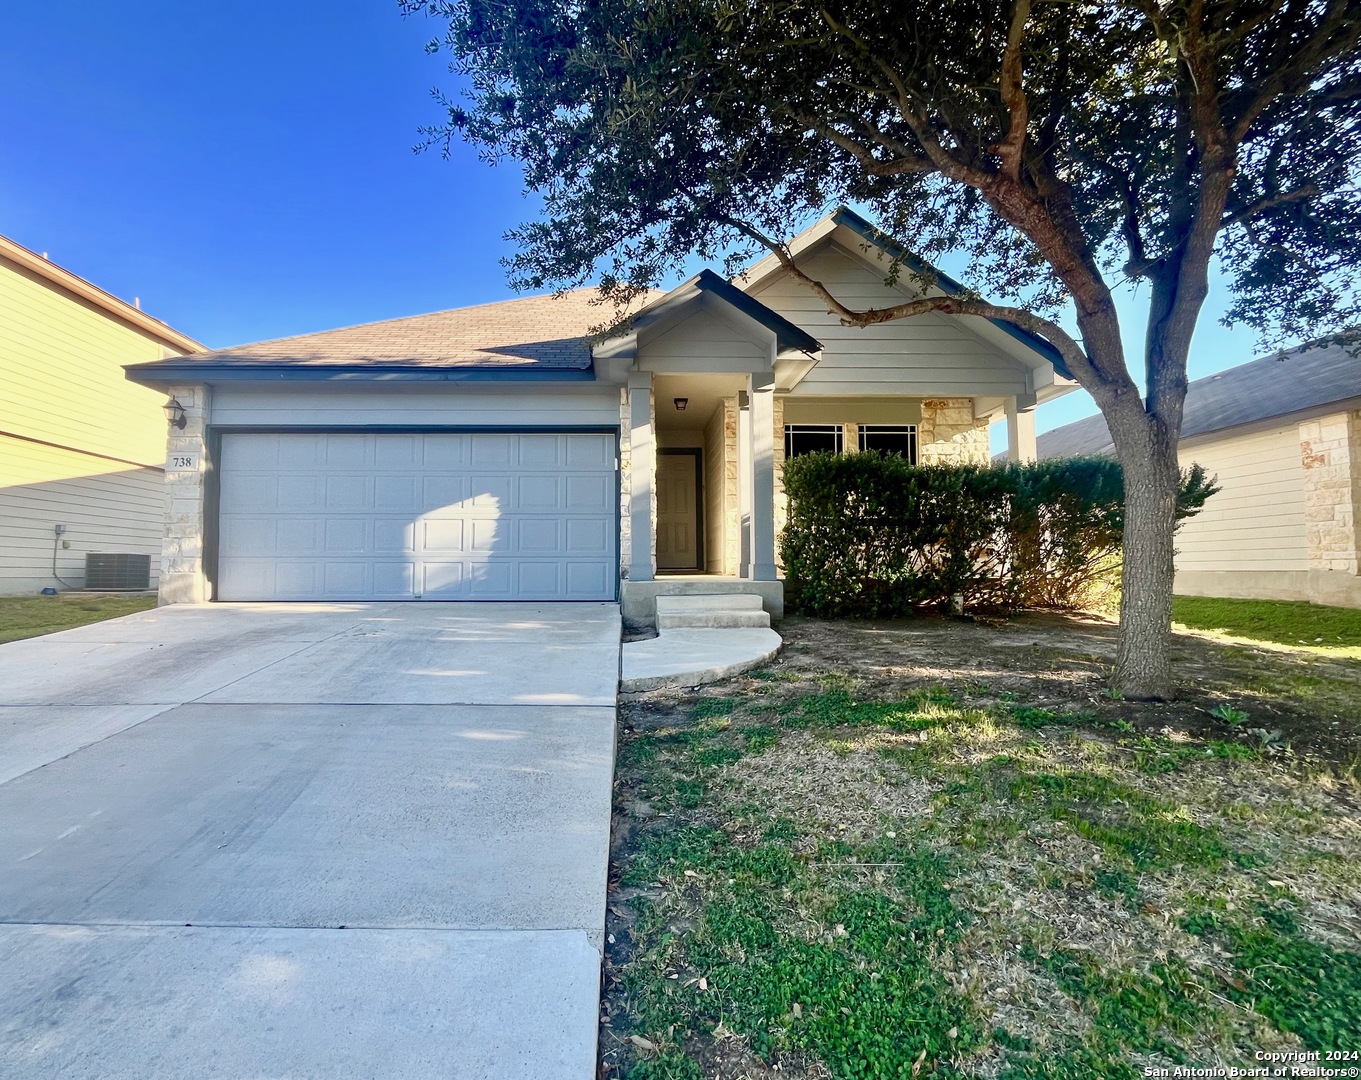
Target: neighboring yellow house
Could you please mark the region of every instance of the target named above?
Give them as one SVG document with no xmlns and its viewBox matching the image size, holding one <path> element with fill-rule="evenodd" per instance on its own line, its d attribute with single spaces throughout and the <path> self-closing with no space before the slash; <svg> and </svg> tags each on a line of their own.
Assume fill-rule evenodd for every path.
<svg viewBox="0 0 1361 1080">
<path fill-rule="evenodd" d="M 45 587 L 84 586 L 86 553 L 150 554 L 153 587 L 159 570 L 165 508 L 164 468 L 167 425 L 163 393 L 130 383 L 124 378 L 123 365 L 205 350 L 202 345 L 18 244 L 0 236 L 0 594 L 31 594 Z"/>
</svg>

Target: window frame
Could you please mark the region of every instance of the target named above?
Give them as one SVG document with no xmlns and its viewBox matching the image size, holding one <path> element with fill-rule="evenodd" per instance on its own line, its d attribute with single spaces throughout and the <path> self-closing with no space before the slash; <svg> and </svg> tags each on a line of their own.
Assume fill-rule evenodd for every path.
<svg viewBox="0 0 1361 1080">
<path fill-rule="evenodd" d="M 904 435 L 909 438 L 910 448 L 909 463 L 915 465 L 919 462 L 920 446 L 918 424 L 872 424 L 868 425 L 858 425 L 858 447 L 862 453 L 876 448 L 866 446 L 866 434 L 885 434 Z"/>
<path fill-rule="evenodd" d="M 784 447 L 786 460 L 808 453 L 819 452 L 810 450 L 799 453 L 792 453 L 792 437 L 801 434 L 833 435 L 834 439 L 833 453 L 842 455 L 845 451 L 845 435 L 844 426 L 840 424 L 784 424 Z"/>
</svg>

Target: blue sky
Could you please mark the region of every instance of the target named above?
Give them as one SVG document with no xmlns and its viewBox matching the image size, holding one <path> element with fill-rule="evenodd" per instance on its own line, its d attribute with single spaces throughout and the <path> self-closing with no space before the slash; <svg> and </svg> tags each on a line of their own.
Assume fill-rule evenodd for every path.
<svg viewBox="0 0 1361 1080">
<path fill-rule="evenodd" d="M 534 213 L 513 166 L 488 166 L 466 147 L 456 145 L 451 159 L 411 152 L 420 126 L 440 119 L 429 88 L 450 83 L 443 59 L 422 52 L 436 24 L 400 17 L 394 0 L 260 2 L 208 5 L 158 0 L 79 0 L 65 4 L 10 4 L 0 23 L 0 143 L 7 159 L 0 173 L 0 232 L 125 299 L 139 298 L 144 310 L 213 347 L 500 299 L 512 295 L 499 260 L 508 251 L 503 232 Z M 1215 323 L 1226 297 L 1217 282 L 1192 351 L 1193 378 L 1247 361 L 1256 349 L 1250 330 L 1227 331 Z M 1080 392 L 1040 411 L 1041 431 L 1096 410 Z M 1140 311 L 1127 309 L 1127 343 L 1137 357 L 1143 329 Z"/>
</svg>

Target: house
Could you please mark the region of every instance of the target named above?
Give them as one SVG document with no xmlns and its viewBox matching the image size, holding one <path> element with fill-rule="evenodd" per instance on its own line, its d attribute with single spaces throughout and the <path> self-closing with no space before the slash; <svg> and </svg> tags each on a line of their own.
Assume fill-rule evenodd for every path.
<svg viewBox="0 0 1361 1080">
<path fill-rule="evenodd" d="M 1361 379 L 1361 360 L 1339 345 L 1305 347 L 1271 355 L 1189 384 L 1179 456 L 1184 465 L 1197 462 L 1218 479 L 1221 489 L 1198 515 L 1184 522 L 1178 533 L 1175 589 L 1182 595 L 1305 600 L 1340 606 L 1361 607 Z M 1039 436 L 1040 457 L 1111 453 L 1113 448 L 1104 420 L 1096 415 Z"/>
<path fill-rule="evenodd" d="M 1056 349 L 1008 324 L 936 314 L 861 329 L 844 327 L 771 257 L 731 282 L 708 270 L 646 303 L 612 331 L 590 334 L 611 315 L 595 303 L 595 290 L 511 300 L 130 366 L 129 378 L 163 390 L 184 410 L 188 426 L 170 433 L 171 493 L 160 600 L 620 600 L 629 621 L 650 622 L 659 592 L 758 592 L 775 616 L 782 608 L 776 540 L 782 521 L 781 470 L 785 457 L 818 449 L 889 448 L 923 462 L 988 460 L 988 425 L 1006 417 L 1013 444 L 1033 456 L 1034 406 L 1073 388 Z M 888 305 L 913 295 L 907 281 L 889 281 L 892 262 L 911 257 L 860 217 L 843 208 L 802 234 L 790 246 L 795 263 L 855 305 Z M 958 291 L 960 285 L 941 275 L 936 288 Z"/>
<path fill-rule="evenodd" d="M 0 594 L 36 593 L 45 587 L 84 586 L 87 553 L 149 555 L 153 581 L 160 561 L 165 511 L 163 394 L 125 380 L 123 365 L 202 351 L 200 344 L 13 241 L 0 237 Z"/>
</svg>

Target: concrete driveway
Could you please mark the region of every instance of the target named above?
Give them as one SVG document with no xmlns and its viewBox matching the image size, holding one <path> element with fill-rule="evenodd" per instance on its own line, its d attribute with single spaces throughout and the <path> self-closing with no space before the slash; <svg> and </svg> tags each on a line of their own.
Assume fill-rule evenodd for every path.
<svg viewBox="0 0 1361 1080">
<path fill-rule="evenodd" d="M 0 1075 L 18 1078 L 516 1078 L 588 1080 L 594 1073 L 619 654 L 619 612 L 614 605 L 432 604 L 175 606 L 0 647 Z"/>
</svg>

